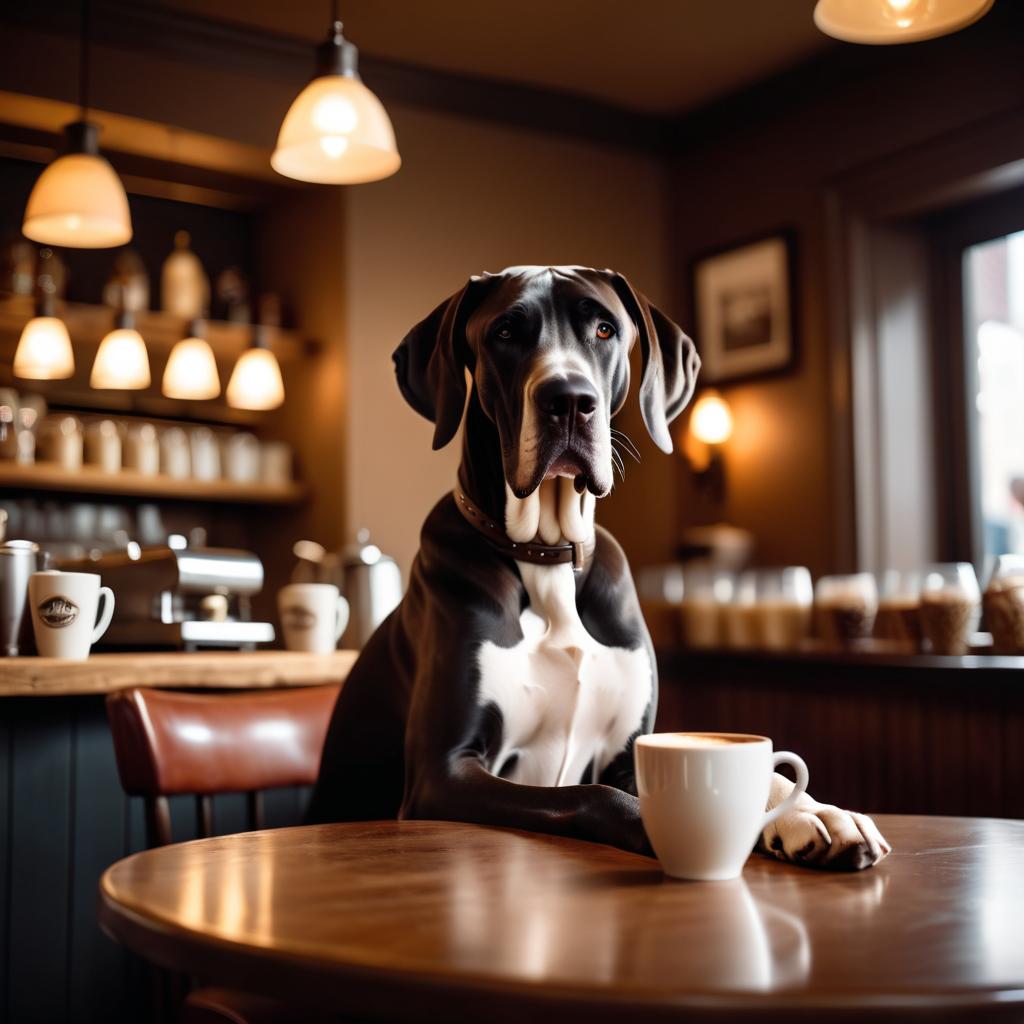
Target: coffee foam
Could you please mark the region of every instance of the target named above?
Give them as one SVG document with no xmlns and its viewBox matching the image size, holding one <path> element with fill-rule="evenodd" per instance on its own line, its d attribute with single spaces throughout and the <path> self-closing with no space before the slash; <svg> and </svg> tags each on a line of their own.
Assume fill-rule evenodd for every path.
<svg viewBox="0 0 1024 1024">
<path fill-rule="evenodd" d="M 644 745 L 675 749 L 700 749 L 724 747 L 764 741 L 764 737 L 743 734 L 715 733 L 658 733 L 642 736 L 639 741 Z"/>
</svg>

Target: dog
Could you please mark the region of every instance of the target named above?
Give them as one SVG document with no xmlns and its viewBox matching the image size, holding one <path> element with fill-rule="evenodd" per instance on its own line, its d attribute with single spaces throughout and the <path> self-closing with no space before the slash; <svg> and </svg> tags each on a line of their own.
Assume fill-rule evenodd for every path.
<svg viewBox="0 0 1024 1024">
<path fill-rule="evenodd" d="M 638 735 L 652 731 L 657 704 L 656 662 L 626 559 L 614 537 L 594 523 L 595 501 L 611 492 L 616 455 L 611 424 L 630 391 L 630 349 L 641 345 L 639 400 L 644 424 L 655 444 L 668 454 L 673 448 L 669 425 L 693 395 L 700 362 L 691 338 L 616 272 L 571 266 L 520 266 L 474 277 L 409 332 L 393 355 L 399 389 L 412 408 L 434 423 L 433 449 L 450 444 L 465 421 L 457 486 L 434 507 L 425 521 L 406 596 L 366 644 L 343 687 L 330 725 L 308 819 L 315 822 L 395 818 L 456 820 L 569 836 L 649 854 L 634 781 L 633 744 Z M 759 849 L 794 863 L 850 870 L 877 864 L 891 850 L 871 819 L 803 796 L 795 809 L 764 830 Z M 769 809 L 789 795 L 792 783 L 777 773 L 772 782 Z"/>
</svg>

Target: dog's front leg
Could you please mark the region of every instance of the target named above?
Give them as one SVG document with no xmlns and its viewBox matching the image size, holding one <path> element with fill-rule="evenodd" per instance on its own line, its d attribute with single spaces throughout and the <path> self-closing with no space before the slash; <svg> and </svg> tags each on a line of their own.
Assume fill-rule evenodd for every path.
<svg viewBox="0 0 1024 1024">
<path fill-rule="evenodd" d="M 860 870 L 875 865 L 891 852 L 891 848 L 869 816 L 818 802 L 807 794 L 802 794 L 793 811 L 784 815 L 764 829 L 757 847 L 760 851 L 797 864 L 835 870 Z M 776 806 L 790 794 L 795 785 L 790 780 L 777 773 L 773 775 L 768 805 L 769 810 Z"/>
<path fill-rule="evenodd" d="M 418 773 L 408 788 L 400 815 L 402 819 L 455 820 L 559 835 L 612 845 L 629 851 L 650 855 L 652 851 L 642 825 L 637 797 L 609 786 L 600 784 L 553 787 L 530 786 L 511 782 L 493 775 L 477 757 L 467 754 L 443 769 Z"/>
</svg>

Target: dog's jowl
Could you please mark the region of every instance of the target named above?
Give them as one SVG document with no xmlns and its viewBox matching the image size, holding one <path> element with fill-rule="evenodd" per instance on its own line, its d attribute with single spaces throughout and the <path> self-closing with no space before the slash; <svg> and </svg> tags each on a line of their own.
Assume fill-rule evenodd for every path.
<svg viewBox="0 0 1024 1024">
<path fill-rule="evenodd" d="M 398 817 L 461 820 L 562 834 L 647 852 L 634 786 L 632 748 L 636 735 L 652 730 L 657 702 L 656 665 L 626 560 L 614 538 L 594 522 L 595 503 L 610 492 L 618 453 L 611 422 L 630 392 L 630 351 L 640 344 L 642 373 L 637 393 L 645 426 L 659 448 L 672 452 L 669 424 L 693 394 L 700 363 L 693 342 L 619 273 L 585 268 L 522 266 L 475 277 L 410 331 L 394 354 L 398 386 L 411 406 L 434 423 L 434 448 L 450 443 L 464 423 L 459 479 L 427 517 L 405 599 L 368 642 L 342 690 L 330 729 L 310 817 L 320 821 Z M 845 868 L 869 867 L 890 851 L 870 818 L 806 799 L 761 836 L 764 850 L 797 862 Z M 790 783 L 776 775 L 770 803 L 783 799 Z"/>
</svg>

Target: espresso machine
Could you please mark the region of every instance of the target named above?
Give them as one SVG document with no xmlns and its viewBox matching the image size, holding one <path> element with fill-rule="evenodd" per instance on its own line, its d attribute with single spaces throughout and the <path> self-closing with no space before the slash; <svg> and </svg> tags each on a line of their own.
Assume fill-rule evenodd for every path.
<svg viewBox="0 0 1024 1024">
<path fill-rule="evenodd" d="M 242 550 L 186 546 L 185 537 L 172 536 L 166 546 L 140 548 L 132 543 L 126 551 L 106 552 L 90 558 L 58 560 L 58 569 L 99 573 L 104 584 L 114 589 L 115 607 L 112 623 L 97 645 L 102 647 L 195 650 L 201 648 L 251 650 L 275 640 L 275 630 L 271 623 L 252 621 L 251 598 L 263 588 L 263 565 L 256 555 Z"/>
</svg>

